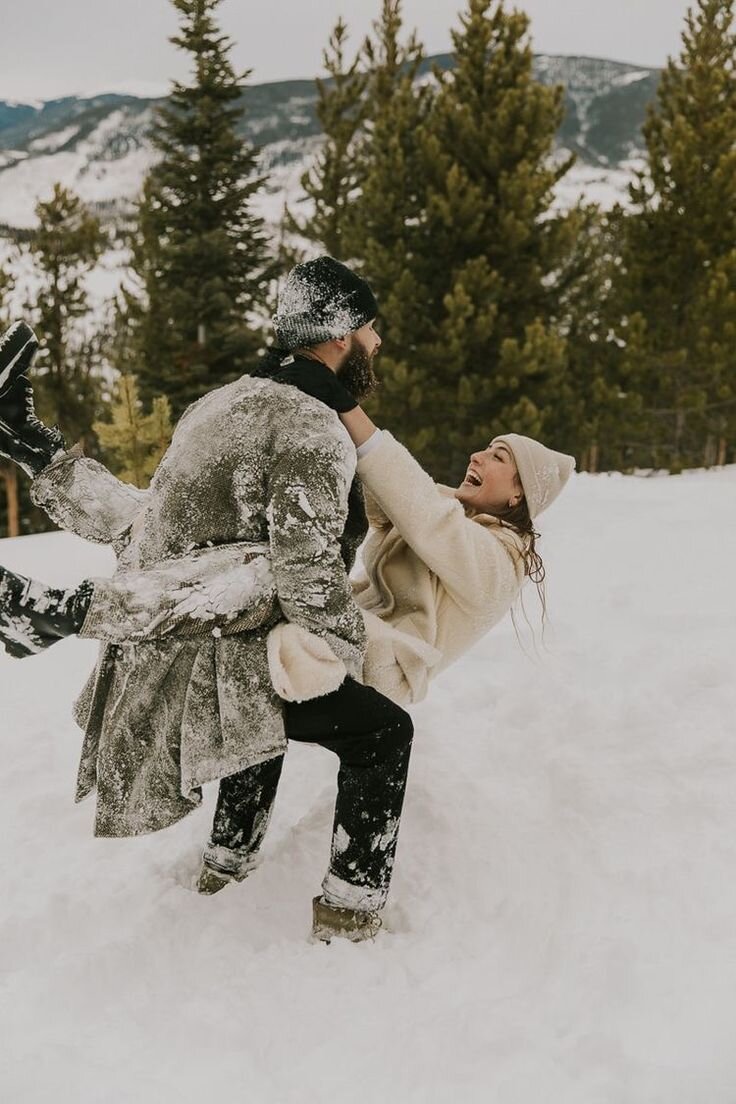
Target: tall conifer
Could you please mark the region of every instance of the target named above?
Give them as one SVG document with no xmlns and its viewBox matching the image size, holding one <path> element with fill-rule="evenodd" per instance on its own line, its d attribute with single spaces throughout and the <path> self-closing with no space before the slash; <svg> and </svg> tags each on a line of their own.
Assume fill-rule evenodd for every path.
<svg viewBox="0 0 736 1104">
<path fill-rule="evenodd" d="M 533 78 L 528 16 L 504 6 L 503 0 L 470 0 L 453 37 L 455 66 L 450 73 L 437 75 L 441 83 L 426 132 L 425 162 L 429 176 L 426 212 L 427 241 L 437 262 L 424 265 L 433 327 L 421 355 L 430 377 L 428 418 L 433 409 L 444 412 L 444 423 L 437 423 L 431 453 L 442 443 L 443 477 L 456 479 L 464 469 L 469 452 L 503 429 L 541 435 L 562 399 L 567 361 L 566 343 L 558 325 L 561 273 L 569 273 L 568 262 L 584 217 L 578 210 L 561 217 L 553 214 L 554 187 L 570 167 L 573 159 L 553 159 L 555 138 L 563 115 L 563 89 L 545 87 Z"/>
<path fill-rule="evenodd" d="M 626 381 L 641 394 L 647 411 L 647 437 L 632 453 L 632 462 L 680 470 L 684 466 L 714 463 L 733 455 L 736 429 L 736 45 L 733 0 L 699 0 L 687 15 L 680 56 L 668 62 L 644 129 L 648 163 L 631 190 L 634 212 L 628 221 L 619 285 L 622 324 L 618 333 L 627 344 L 622 363 Z"/>
<path fill-rule="evenodd" d="M 318 95 L 317 114 L 322 127 L 324 142 L 314 163 L 301 179 L 305 194 L 313 203 L 313 214 L 302 223 L 291 217 L 290 228 L 320 244 L 327 253 L 339 259 L 345 259 L 344 229 L 350 210 L 350 202 L 358 182 L 355 158 L 356 141 L 365 118 L 367 77 L 362 68 L 359 52 L 348 65 L 345 54 L 348 31 L 343 19 L 339 19 L 323 53 L 323 64 L 328 77 L 316 81 Z"/>
<path fill-rule="evenodd" d="M 40 341 L 40 349 L 35 362 L 38 372 L 36 379 L 37 406 L 43 419 L 60 424 L 69 441 L 80 441 L 88 448 L 95 444 L 91 426 L 100 413 L 102 356 L 97 341 L 84 320 L 90 309 L 85 277 L 99 258 L 107 240 L 99 222 L 74 193 L 57 184 L 49 200 L 39 202 L 36 207 L 37 227 L 30 236 L 28 247 L 39 280 L 30 310 Z"/>
<path fill-rule="evenodd" d="M 136 333 L 140 350 L 139 375 L 142 392 L 149 398 L 164 390 L 177 417 L 188 403 L 216 386 L 233 380 L 249 367 L 261 341 L 253 313 L 266 293 L 269 272 L 262 221 L 253 213 L 252 199 L 262 182 L 256 177 L 256 152 L 236 131 L 242 112 L 241 96 L 248 73 L 236 74 L 228 57 L 232 43 L 218 29 L 214 14 L 222 0 L 171 0 L 181 17 L 180 31 L 171 41 L 191 56 L 193 71 L 191 84 L 175 82 L 170 99 L 159 111 L 152 138 L 162 157 L 149 176 L 144 189 L 133 261 L 144 291 L 140 304 L 128 297 L 129 321 Z"/>
<path fill-rule="evenodd" d="M 404 36 L 401 0 L 383 0 L 381 13 L 362 49 L 367 81 L 365 119 L 357 152 L 357 178 L 360 190 L 350 204 L 345 233 L 346 252 L 372 284 L 379 303 L 382 346 L 380 365 L 382 388 L 372 402 L 385 424 L 401 431 L 403 439 L 418 452 L 429 439 L 432 432 L 423 415 L 423 397 L 426 391 L 425 367 L 417 351 L 426 322 L 427 306 L 421 266 L 427 252 L 423 217 L 426 181 L 422 132 L 431 105 L 431 86 L 419 80 L 426 53 L 414 32 Z"/>
</svg>

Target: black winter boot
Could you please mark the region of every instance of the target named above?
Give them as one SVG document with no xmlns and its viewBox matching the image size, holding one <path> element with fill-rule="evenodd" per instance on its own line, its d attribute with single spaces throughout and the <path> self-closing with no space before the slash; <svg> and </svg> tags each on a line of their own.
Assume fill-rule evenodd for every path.
<svg viewBox="0 0 736 1104">
<path fill-rule="evenodd" d="M 31 365 L 38 347 L 38 342 L 32 330 L 23 322 L 17 322 L 0 338 L 0 455 L 14 461 L 32 478 L 49 464 L 57 452 L 65 448 L 64 439 L 57 427 L 47 428 L 35 414 L 32 388 L 25 372 Z"/>
<path fill-rule="evenodd" d="M 19 321 L 11 326 L 0 338 L 0 398 L 4 395 L 18 376 L 27 372 L 39 347 L 38 341 L 33 331 L 25 322 Z"/>
<path fill-rule="evenodd" d="M 0 566 L 0 641 L 8 654 L 16 658 L 23 658 L 43 650 L 59 640 L 78 632 L 84 622 L 94 589 L 91 581 L 85 581 L 75 589 L 64 590 L 47 587 L 42 584 L 14 573 Z"/>
</svg>

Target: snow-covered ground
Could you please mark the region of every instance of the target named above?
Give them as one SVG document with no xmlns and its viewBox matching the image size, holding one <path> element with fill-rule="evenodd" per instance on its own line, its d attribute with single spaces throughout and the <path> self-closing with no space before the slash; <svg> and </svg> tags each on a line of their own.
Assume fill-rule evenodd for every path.
<svg viewBox="0 0 736 1104">
<path fill-rule="evenodd" d="M 733 1104 L 736 1083 L 736 739 L 736 632 L 736 468 L 653 479 L 579 476 L 542 522 L 552 625 L 539 660 L 524 657 L 508 620 L 436 683 L 427 702 L 414 710 L 417 734 L 394 883 L 383 932 L 374 945 L 310 944 L 310 898 L 317 892 L 328 854 L 335 765 L 320 748 L 291 747 L 262 865 L 246 883 L 205 899 L 190 890 L 215 797 L 175 829 L 139 840 L 96 840 L 91 837 L 92 804 L 72 805 L 79 736 L 69 715 L 71 700 L 94 659 L 94 645 L 73 639 L 22 663 L 2 655 L 0 987 L 0 1098 L 25 1104 L 193 1104 L 204 1099 L 244 1099 L 259 1104 L 451 1104 Z M 61 584 L 111 569 L 107 552 L 57 534 L 0 542 L 0 562 Z M 539 622 L 533 595 L 526 602 L 532 624 Z"/>
</svg>

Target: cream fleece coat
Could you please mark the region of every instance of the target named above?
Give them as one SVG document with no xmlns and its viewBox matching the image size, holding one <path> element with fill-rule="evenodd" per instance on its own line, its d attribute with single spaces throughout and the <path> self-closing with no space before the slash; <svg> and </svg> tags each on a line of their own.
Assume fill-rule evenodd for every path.
<svg viewBox="0 0 736 1104">
<path fill-rule="evenodd" d="M 379 444 L 358 462 L 358 474 L 363 482 L 371 531 L 363 549 L 364 572 L 353 584 L 354 593 L 365 619 L 368 638 L 363 680 L 401 705 L 419 701 L 426 696 L 429 681 L 463 654 L 509 611 L 521 588 L 524 574 L 522 538 L 488 514 L 469 518 L 451 489 L 436 484 L 403 446 L 384 430 Z M 269 636 L 269 666 L 275 690 L 284 698 L 298 700 L 311 694 L 304 692 L 325 682 L 326 669 L 337 662 L 299 645 L 296 627 L 285 623 L 274 627 Z"/>
</svg>

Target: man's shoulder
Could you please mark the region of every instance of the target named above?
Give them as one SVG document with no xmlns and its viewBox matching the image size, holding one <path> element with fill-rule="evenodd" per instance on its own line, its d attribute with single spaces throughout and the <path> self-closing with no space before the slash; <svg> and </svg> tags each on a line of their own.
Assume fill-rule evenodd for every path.
<svg viewBox="0 0 736 1104">
<path fill-rule="evenodd" d="M 305 420 L 326 430 L 334 429 L 341 430 L 342 426 L 335 412 L 318 400 L 289 384 L 277 382 L 271 378 L 243 375 L 233 382 L 215 388 L 191 405 L 186 412 L 216 412 L 224 410 L 234 413 L 246 415 L 250 412 L 265 411 L 279 416 L 281 420 L 298 419 Z"/>
<path fill-rule="evenodd" d="M 348 434 L 335 412 L 323 403 L 293 386 L 265 378 L 244 375 L 237 380 L 212 391 L 188 408 L 181 420 L 189 434 L 198 428 L 202 433 L 238 435 L 236 427 L 258 448 L 263 448 L 279 457 L 285 458 L 290 455 L 312 455 L 317 463 L 328 454 L 333 460 L 340 459 L 348 466 L 355 463 L 355 450 Z"/>
<path fill-rule="evenodd" d="M 268 378 L 242 377 L 235 404 L 239 413 L 247 417 L 249 412 L 257 408 L 266 418 L 274 433 L 275 440 L 282 440 L 296 447 L 308 448 L 310 443 L 320 438 L 337 442 L 351 444 L 349 436 L 335 412 L 318 399 L 306 394 L 293 385 L 274 381 Z"/>
</svg>

